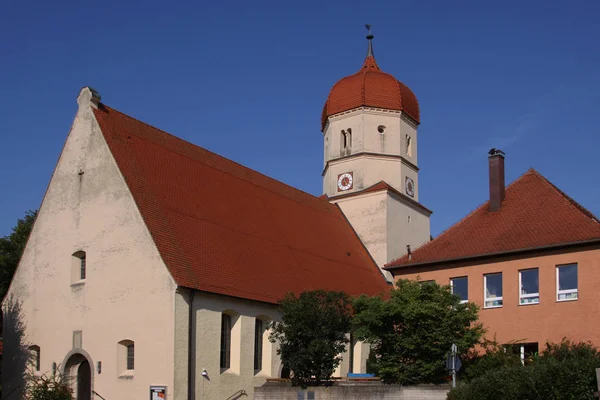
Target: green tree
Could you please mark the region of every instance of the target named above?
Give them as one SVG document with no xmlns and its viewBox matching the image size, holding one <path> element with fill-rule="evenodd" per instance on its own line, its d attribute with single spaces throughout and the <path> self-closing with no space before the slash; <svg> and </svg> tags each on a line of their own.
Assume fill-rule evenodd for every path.
<svg viewBox="0 0 600 400">
<path fill-rule="evenodd" d="M 0 239 L 0 300 L 4 298 L 23 252 L 37 215 L 37 211 L 27 211 L 23 219 L 19 219 L 11 234 Z"/>
<path fill-rule="evenodd" d="M 341 360 L 341 353 L 345 350 L 345 346 L 348 342 L 347 334 L 351 327 L 351 301 L 345 293 L 321 290 L 302 292 L 298 297 L 290 293 L 280 302 L 281 322 L 272 322 L 271 327 L 270 342 L 279 342 L 278 354 L 281 358 L 282 363 L 292 371 L 292 384 L 304 386 L 313 383 L 318 385 L 324 380 L 329 379 Z"/>
<path fill-rule="evenodd" d="M 464 355 L 476 344 L 480 341 L 484 331 L 478 320 L 478 307 L 472 303 L 461 304 L 459 298 L 451 293 L 449 286 L 441 286 L 434 282 L 424 282 L 405 280 L 400 280 L 387 298 L 362 296 L 354 300 L 354 312 L 355 337 L 371 344 L 375 357 L 376 369 L 384 382 L 406 385 L 424 383 L 441 383 L 449 376 L 445 366 L 445 361 L 452 344 L 457 344 L 460 354 Z"/>
</svg>

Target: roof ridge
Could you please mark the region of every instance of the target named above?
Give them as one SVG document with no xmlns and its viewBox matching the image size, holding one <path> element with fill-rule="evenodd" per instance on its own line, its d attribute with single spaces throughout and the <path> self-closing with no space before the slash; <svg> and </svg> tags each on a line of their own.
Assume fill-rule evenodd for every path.
<svg viewBox="0 0 600 400">
<path fill-rule="evenodd" d="M 122 112 L 103 103 L 100 103 L 102 107 L 117 113 L 136 122 L 147 126 L 180 142 L 193 147 L 195 149 L 209 153 L 217 157 L 227 163 L 233 164 L 258 175 L 281 184 L 292 190 L 309 196 L 320 201 L 324 201 L 324 199 L 307 192 L 294 187 L 286 183 L 269 176 L 254 169 L 250 168 L 217 153 L 174 135 L 161 129 Z M 200 159 L 193 158 L 193 160 L 209 167 L 230 175 L 230 173 L 213 165 L 208 164 Z M 247 182 L 260 187 L 266 190 L 273 192 L 271 189 L 266 188 L 266 187 L 238 176 L 238 178 L 242 179 Z M 168 150 L 178 154 L 184 157 L 191 158 L 171 148 L 168 148 Z M 289 196 L 286 196 L 282 193 L 277 193 L 291 199 Z"/>
<path fill-rule="evenodd" d="M 599 220 L 594 214 L 584 207 L 570 196 L 564 192 L 543 175 L 531 167 L 529 171 L 530 171 L 537 176 L 544 182 L 556 191 L 567 201 L 569 205 L 574 207 L 580 212 L 587 217 L 591 219 L 594 223 L 600 224 Z"/>
</svg>

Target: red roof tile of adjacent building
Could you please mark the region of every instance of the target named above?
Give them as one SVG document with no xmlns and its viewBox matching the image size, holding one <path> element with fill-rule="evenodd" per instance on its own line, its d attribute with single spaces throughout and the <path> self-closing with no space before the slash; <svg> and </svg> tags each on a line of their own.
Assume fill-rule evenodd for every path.
<svg viewBox="0 0 600 400">
<path fill-rule="evenodd" d="M 415 121 L 420 124 L 419 104 L 416 97 L 410 89 L 391 75 L 381 71 L 372 55 L 368 55 L 362 67 L 357 73 L 341 79 L 334 85 L 323 108 L 321 126 L 323 131 L 329 116 L 342 112 L 365 106 L 393 110 L 403 111 Z"/>
<path fill-rule="evenodd" d="M 180 139 L 101 104 L 94 113 L 110 149 L 158 249 L 167 267 L 178 285 L 203 291 L 273 303 L 283 298 L 286 293 L 317 289 L 341 290 L 351 295 L 381 293 L 389 288 L 379 269 L 338 207 Z"/>
<path fill-rule="evenodd" d="M 487 255 L 494 255 L 510 252 L 600 239 L 600 223 L 596 217 L 560 190 L 535 170 L 531 169 L 506 188 L 505 198 L 497 212 L 489 212 L 489 201 L 482 205 L 462 220 L 450 228 L 435 239 L 412 251 L 410 258 L 406 255 L 387 264 L 389 269 L 418 265 L 423 265 Z"/>
</svg>

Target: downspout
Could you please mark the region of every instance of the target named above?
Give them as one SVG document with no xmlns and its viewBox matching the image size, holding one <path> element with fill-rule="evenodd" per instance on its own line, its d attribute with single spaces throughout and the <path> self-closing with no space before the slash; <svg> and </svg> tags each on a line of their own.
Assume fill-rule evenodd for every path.
<svg viewBox="0 0 600 400">
<path fill-rule="evenodd" d="M 190 289 L 189 306 L 188 335 L 188 395 L 187 397 L 189 400 L 193 400 L 195 397 L 193 381 L 194 379 L 194 374 L 193 363 L 194 357 L 193 353 L 195 350 L 193 343 L 194 337 L 193 339 L 194 306 L 194 291 Z"/>
</svg>

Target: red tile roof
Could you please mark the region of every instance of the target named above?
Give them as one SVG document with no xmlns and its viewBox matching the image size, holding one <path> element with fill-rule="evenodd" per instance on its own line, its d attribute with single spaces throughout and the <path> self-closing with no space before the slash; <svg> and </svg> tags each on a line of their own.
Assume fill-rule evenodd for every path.
<svg viewBox="0 0 600 400">
<path fill-rule="evenodd" d="M 375 294 L 389 289 L 382 274 L 337 206 L 298 190 L 132 118 L 102 104 L 94 113 L 111 151 L 158 249 L 167 267 L 178 285 L 199 290 L 272 303 L 282 299 L 285 293 L 316 289 L 342 290 L 351 295 Z"/>
<path fill-rule="evenodd" d="M 505 199 L 497 212 L 489 212 L 489 201 L 484 204 L 435 239 L 412 251 L 410 261 L 406 255 L 387 264 L 388 268 L 424 265 L 440 262 L 501 253 L 600 239 L 600 223 L 597 218 L 560 190 L 535 170 L 531 169 L 506 188 Z"/>
<path fill-rule="evenodd" d="M 368 56 L 365 61 L 360 71 L 337 82 L 331 90 L 322 112 L 321 128 L 323 130 L 329 116 L 363 106 L 402 111 L 420 124 L 419 104 L 416 97 L 410 89 L 391 75 L 381 71 L 373 56 Z"/>
</svg>

